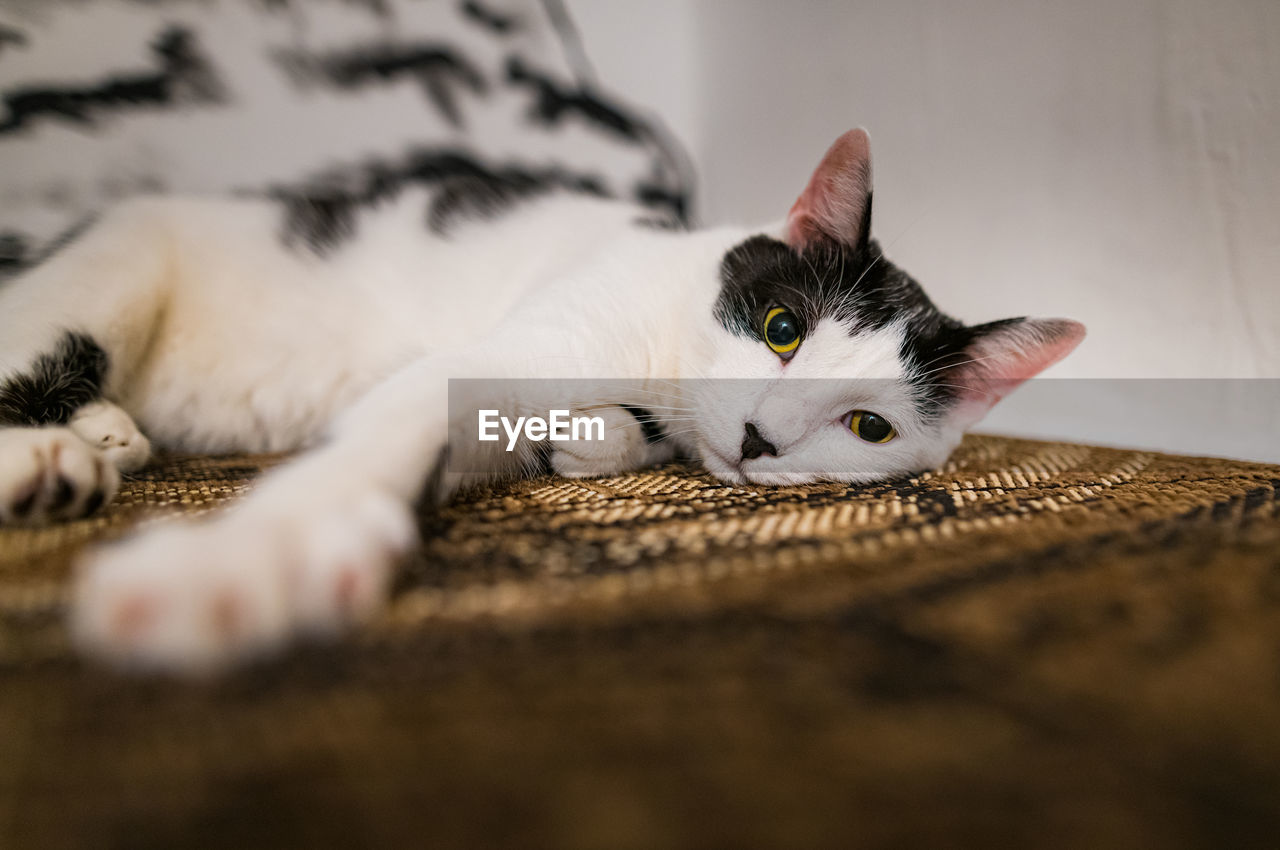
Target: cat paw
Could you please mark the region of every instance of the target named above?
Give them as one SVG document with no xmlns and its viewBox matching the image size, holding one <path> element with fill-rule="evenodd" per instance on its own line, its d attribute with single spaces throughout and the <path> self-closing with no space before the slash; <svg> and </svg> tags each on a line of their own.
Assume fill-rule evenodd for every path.
<svg viewBox="0 0 1280 850">
<path fill-rule="evenodd" d="M 597 417 L 603 420 L 603 439 L 582 439 L 559 443 L 549 459 L 555 473 L 572 478 L 601 477 L 615 475 L 647 465 L 656 461 L 650 460 L 651 448 L 637 419 L 626 408 L 611 405 L 572 411 L 573 417 Z"/>
<path fill-rule="evenodd" d="M 119 482 L 118 472 L 104 457 L 69 429 L 51 428 L 13 428 L 0 430 L 0 524 L 37 525 L 59 520 L 74 519 L 91 514 L 115 495 Z"/>
<path fill-rule="evenodd" d="M 299 636 L 332 636 L 376 613 L 385 602 L 395 564 L 417 538 L 411 515 L 403 504 L 375 492 L 323 507 L 299 507 L 287 514 L 234 513 L 212 521 L 163 528 L 100 550 L 82 563 L 72 606 L 72 634 L 83 651 L 107 662 L 136 669 L 191 674 L 210 673 L 279 650 Z"/>
<path fill-rule="evenodd" d="M 100 401 L 88 404 L 77 411 L 68 424 L 69 428 L 89 445 L 97 448 L 116 469 L 122 472 L 134 472 L 145 466 L 150 457 L 151 446 L 149 440 L 140 432 L 131 418 L 124 410 L 109 402 Z"/>
</svg>

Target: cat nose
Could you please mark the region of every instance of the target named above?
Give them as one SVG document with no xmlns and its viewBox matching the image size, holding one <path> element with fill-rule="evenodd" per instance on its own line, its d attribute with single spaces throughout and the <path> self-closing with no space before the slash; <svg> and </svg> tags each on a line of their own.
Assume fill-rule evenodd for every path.
<svg viewBox="0 0 1280 850">
<path fill-rule="evenodd" d="M 755 424 L 748 422 L 744 425 L 745 434 L 741 449 L 742 460 L 748 460 L 755 459 L 765 454 L 777 457 L 777 448 L 762 436 Z"/>
</svg>

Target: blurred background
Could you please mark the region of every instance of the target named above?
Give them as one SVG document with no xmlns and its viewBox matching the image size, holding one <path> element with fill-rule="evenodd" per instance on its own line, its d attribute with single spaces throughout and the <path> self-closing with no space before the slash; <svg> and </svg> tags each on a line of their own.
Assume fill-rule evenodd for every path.
<svg viewBox="0 0 1280 850">
<path fill-rule="evenodd" d="M 726 0 L 569 0 L 602 82 L 656 108 L 690 149 L 700 174 L 697 210 L 707 223 L 754 223 L 782 217 L 830 140 L 853 125 L 871 131 L 876 181 L 874 229 L 890 257 L 918 278 L 942 308 L 970 322 L 1023 314 L 1075 317 L 1091 330 L 1083 346 L 1048 374 L 1056 378 L 1178 380 L 1039 382 L 1007 400 L 984 425 L 989 430 L 1280 461 L 1280 309 L 1280 2 L 1269 0 L 1088 0 L 1020 3 L 997 0 L 869 2 Z"/>
<path fill-rule="evenodd" d="M 1017 315 L 1066 316 L 1085 322 L 1091 333 L 1077 353 L 999 406 L 983 427 L 997 432 L 1280 462 L 1280 4 L 1277 0 L 1078 0 L 1074 2 L 777 0 L 0 0 L 0 84 L 8 95 L 37 85 L 91 90 L 104 75 L 161 63 L 182 82 L 184 117 L 147 109 L 114 109 L 67 121 L 68 101 L 0 131 L 0 235 L 29 228 L 48 240 L 85 198 L 109 200 L 139 191 L 216 191 L 231 187 L 273 187 L 382 152 L 382 171 L 407 170 L 398 153 L 419 138 L 479 150 L 489 163 L 534 159 L 553 151 L 652 197 L 676 197 L 686 175 L 647 143 L 582 131 L 561 97 L 580 84 L 661 118 L 695 165 L 692 217 L 705 223 L 761 224 L 782 218 L 830 141 L 852 126 L 866 126 L 872 135 L 876 184 L 874 230 L 892 259 L 917 277 L 943 309 L 971 323 Z M 460 49 L 463 64 L 407 65 L 432 58 L 403 50 L 439 36 Z M 548 33 L 564 10 L 578 33 L 588 61 Z M 536 94 L 543 126 L 534 136 L 518 125 Z M 158 50 L 156 39 L 180 26 L 190 37 Z M 550 76 L 532 78 L 509 63 L 513 55 Z"/>
</svg>

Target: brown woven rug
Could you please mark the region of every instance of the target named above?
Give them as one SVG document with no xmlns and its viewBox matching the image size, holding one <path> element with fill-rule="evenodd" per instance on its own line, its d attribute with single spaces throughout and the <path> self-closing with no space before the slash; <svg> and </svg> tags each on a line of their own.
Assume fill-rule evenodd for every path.
<svg viewBox="0 0 1280 850">
<path fill-rule="evenodd" d="M 970 438 L 943 472 L 873 488 L 729 488 L 681 466 L 588 483 L 545 478 L 471 495 L 423 522 L 428 539 L 384 618 L 345 645 L 309 648 L 210 685 L 127 679 L 81 665 L 68 651 L 61 622 L 68 558 L 86 541 L 235 498 L 268 459 L 173 459 L 133 481 L 105 516 L 49 530 L 0 532 L 0 847 L 386 847 L 1097 846 L 1276 846 L 1280 828 L 1280 467 L 996 438 Z"/>
</svg>

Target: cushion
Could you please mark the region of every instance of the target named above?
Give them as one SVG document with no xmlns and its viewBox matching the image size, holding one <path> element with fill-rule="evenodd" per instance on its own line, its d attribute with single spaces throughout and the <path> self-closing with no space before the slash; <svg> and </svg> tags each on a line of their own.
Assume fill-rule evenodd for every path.
<svg viewBox="0 0 1280 850">
<path fill-rule="evenodd" d="M 173 846 L 467 846 L 558 847 L 757 846 L 1236 846 L 1273 841 L 1280 821 L 1280 466 L 970 435 L 943 470 L 874 486 L 730 487 L 684 465 L 587 482 L 543 477 L 475 491 L 421 520 L 424 538 L 384 615 L 346 642 L 306 648 L 210 683 L 133 679 L 83 664 L 70 652 L 63 619 L 70 560 L 85 542 L 204 511 L 238 498 L 276 457 L 168 458 L 130 482 L 103 515 L 49 529 L 0 531 L 0 845 L 16 847 Z"/>
<path fill-rule="evenodd" d="M 594 85 L 567 21 L 548 12 L 559 5 L 528 0 L 95 0 L 14 0 L 0 9 L 0 253 L 0 275 L 13 273 L 37 260 L 63 235 L 110 202 L 141 193 L 268 193 L 325 207 L 409 181 L 431 182 L 455 175 L 533 176 L 643 203 L 679 221 L 688 213 L 690 178 L 683 155 L 656 119 Z"/>
</svg>

